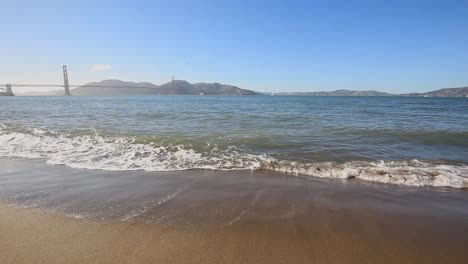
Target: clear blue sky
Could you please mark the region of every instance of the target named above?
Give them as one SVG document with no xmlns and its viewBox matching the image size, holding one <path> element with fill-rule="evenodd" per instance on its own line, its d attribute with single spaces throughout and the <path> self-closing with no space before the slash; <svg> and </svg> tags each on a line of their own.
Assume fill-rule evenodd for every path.
<svg viewBox="0 0 468 264">
<path fill-rule="evenodd" d="M 468 85 L 468 0 L 416 1 L 236 1 L 22 1 L 3 0 L 1 4 L 0 29 L 0 83 L 14 82 L 33 83 L 61 83 L 61 64 L 68 64 L 71 83 L 77 84 L 109 78 L 117 78 L 129 81 L 149 81 L 159 84 L 169 81 L 172 76 L 192 82 L 202 81 L 227 83 L 259 91 L 310 91 L 344 89 L 373 89 L 391 92 L 413 92 Z"/>
</svg>

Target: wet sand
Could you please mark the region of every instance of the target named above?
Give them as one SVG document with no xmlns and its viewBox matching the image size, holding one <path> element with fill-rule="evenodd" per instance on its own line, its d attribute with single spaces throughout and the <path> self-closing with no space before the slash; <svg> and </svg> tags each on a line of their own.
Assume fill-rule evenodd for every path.
<svg viewBox="0 0 468 264">
<path fill-rule="evenodd" d="M 468 192 L 463 190 L 412 188 L 348 181 L 331 181 L 302 178 L 289 175 L 246 171 L 238 172 L 191 171 L 164 173 L 91 171 L 44 164 L 43 160 L 0 159 L 0 247 L 1 263 L 465 263 L 468 258 L 466 229 L 468 231 Z"/>
</svg>

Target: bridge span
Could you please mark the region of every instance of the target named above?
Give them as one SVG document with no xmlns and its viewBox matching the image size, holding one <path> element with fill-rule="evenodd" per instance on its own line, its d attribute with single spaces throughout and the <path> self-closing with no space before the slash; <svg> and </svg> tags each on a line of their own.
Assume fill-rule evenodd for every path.
<svg viewBox="0 0 468 264">
<path fill-rule="evenodd" d="M 12 83 L 4 84 L 0 84 L 0 96 L 12 96 L 14 95 L 13 91 L 13 87 L 57 87 L 64 88 L 64 94 L 65 96 L 69 96 L 71 95 L 70 88 L 73 87 L 77 87 L 84 86 L 89 87 L 112 88 L 116 88 L 115 86 L 93 85 L 73 85 L 69 84 L 67 67 L 68 66 L 64 65 L 62 67 L 64 83 L 62 84 L 10 84 Z M 118 86 L 118 88 L 143 88 L 145 87 L 137 86 Z"/>
</svg>

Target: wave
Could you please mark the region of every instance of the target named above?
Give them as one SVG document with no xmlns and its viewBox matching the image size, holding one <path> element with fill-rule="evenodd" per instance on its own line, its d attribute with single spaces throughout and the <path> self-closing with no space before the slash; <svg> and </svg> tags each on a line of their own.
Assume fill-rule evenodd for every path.
<svg viewBox="0 0 468 264">
<path fill-rule="evenodd" d="M 205 142 L 203 148 L 194 144 L 167 141 L 155 138 L 151 140 L 143 140 L 134 137 L 114 136 L 103 136 L 96 132 L 90 133 L 62 133 L 45 129 L 17 127 L 0 123 L 0 157 L 44 158 L 50 164 L 64 165 L 74 168 L 108 170 L 134 170 L 157 171 L 171 171 L 197 169 L 218 170 L 264 170 L 275 171 L 307 176 L 344 179 L 357 179 L 374 182 L 386 183 L 415 186 L 444 186 L 456 188 L 468 188 L 468 164 L 450 164 L 446 162 L 436 161 L 406 160 L 402 161 L 372 161 L 324 162 L 280 160 L 270 155 L 254 153 L 250 151 L 233 146 L 222 147 L 209 142 Z"/>
</svg>

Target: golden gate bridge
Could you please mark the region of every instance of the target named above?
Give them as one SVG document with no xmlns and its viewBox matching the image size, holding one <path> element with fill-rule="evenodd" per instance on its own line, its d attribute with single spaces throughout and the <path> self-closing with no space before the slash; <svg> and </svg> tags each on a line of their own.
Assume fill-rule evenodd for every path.
<svg viewBox="0 0 468 264">
<path fill-rule="evenodd" d="M 64 94 L 65 96 L 69 96 L 71 95 L 70 90 L 71 87 L 78 87 L 83 86 L 88 87 L 111 88 L 116 88 L 116 86 L 94 85 L 87 84 L 83 85 L 75 85 L 69 84 L 67 66 L 63 64 L 62 68 L 63 72 L 63 77 L 64 83 L 62 84 L 9 84 L 11 83 L 5 84 L 0 84 L 0 95 L 7 95 L 12 96 L 14 95 L 13 91 L 13 87 L 60 87 L 64 88 Z M 130 86 L 126 85 L 124 86 L 118 86 L 118 88 L 144 88 L 146 87 L 138 86 Z M 174 87 L 174 77 L 172 81 Z"/>
</svg>

